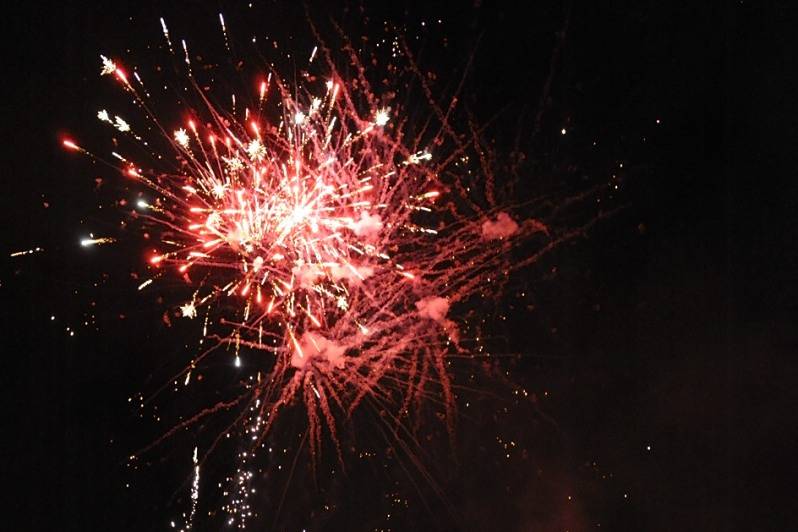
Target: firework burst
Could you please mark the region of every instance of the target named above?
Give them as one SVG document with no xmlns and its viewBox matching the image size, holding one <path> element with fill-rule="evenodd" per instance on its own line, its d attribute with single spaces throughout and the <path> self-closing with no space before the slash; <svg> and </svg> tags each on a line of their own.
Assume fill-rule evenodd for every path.
<svg viewBox="0 0 798 532">
<path fill-rule="evenodd" d="M 141 291 L 164 279 L 181 279 L 190 289 L 191 299 L 172 302 L 181 316 L 201 322 L 203 348 L 174 380 L 188 386 L 198 365 L 215 353 L 246 372 L 240 397 L 205 410 L 174 427 L 167 436 L 222 408 L 239 411 L 227 433 L 240 429 L 256 450 L 288 406 L 303 405 L 308 418 L 306 440 L 313 456 L 318 455 L 327 434 L 341 464 L 345 464 L 339 437 L 340 425 L 365 403 L 381 410 L 397 439 L 411 430 L 426 402 L 440 408 L 446 428 L 453 437 L 456 399 L 449 370 L 453 356 L 470 354 L 462 341 L 456 309 L 496 295 L 512 270 L 528 265 L 556 245 L 581 234 L 584 226 L 552 234 L 540 217 L 531 217 L 530 204 L 503 204 L 474 125 L 470 136 L 456 133 L 450 124 L 457 97 L 447 108 L 439 107 L 407 48 L 397 41 L 428 100 L 429 116 L 423 125 L 409 123 L 402 106 L 374 93 L 364 75 L 362 63 L 351 47 L 345 47 L 357 74 L 350 78 L 341 74 L 323 41 L 309 56 L 320 74 L 308 77 L 302 87 L 287 83 L 278 72 L 267 72 L 256 84 L 256 98 L 244 110 L 224 109 L 207 97 L 194 76 L 187 44 L 174 47 L 164 20 L 160 21 L 170 54 L 183 56 L 187 78 L 201 106 L 182 110 L 189 119 L 171 125 L 160 118 L 138 72 L 131 77 L 118 61 L 101 56 L 101 74 L 116 80 L 142 114 L 131 121 L 102 109 L 96 117 L 157 163 L 150 166 L 116 148 L 112 165 L 154 198 L 137 202 L 139 224 L 157 237 L 147 259 L 150 276 L 138 286 Z M 228 510 L 242 525 L 251 511 L 243 495 Z M 513 250 L 528 244 L 534 234 L 544 243 L 535 253 L 514 257 Z M 201 462 L 195 448 L 191 517 L 195 509 Z M 98 161 L 104 160 L 69 138 L 62 145 Z M 90 236 L 82 245 L 111 244 L 115 238 Z M 219 16 L 229 50 L 227 29 Z"/>
</svg>

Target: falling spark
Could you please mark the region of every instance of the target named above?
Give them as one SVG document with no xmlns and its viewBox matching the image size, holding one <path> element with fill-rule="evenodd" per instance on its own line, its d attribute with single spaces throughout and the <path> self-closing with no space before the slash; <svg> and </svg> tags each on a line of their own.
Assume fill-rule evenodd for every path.
<svg viewBox="0 0 798 532">
<path fill-rule="evenodd" d="M 29 255 L 42 252 L 44 251 L 44 249 L 40 247 L 37 247 L 22 251 L 12 252 L 9 257 L 17 257 L 22 256 Z"/>
<path fill-rule="evenodd" d="M 197 505 L 199 498 L 200 467 L 198 459 L 198 451 L 197 447 L 194 447 L 192 458 L 194 468 L 194 472 L 191 489 L 191 510 L 188 518 L 187 529 L 190 530 L 193 526 L 194 519 L 196 514 Z"/>
<path fill-rule="evenodd" d="M 182 47 L 184 51 L 184 60 L 188 68 L 189 75 L 191 75 L 192 74 L 190 57 L 189 58 L 189 53 L 186 41 L 184 39 L 182 40 L 181 41 Z"/>
<path fill-rule="evenodd" d="M 87 247 L 97 245 L 101 245 L 115 242 L 115 239 L 110 237 L 103 237 L 97 238 L 91 237 L 93 238 L 85 238 L 80 241 L 80 245 L 83 247 Z"/>
<path fill-rule="evenodd" d="M 65 140 L 61 143 L 68 149 L 76 151 L 82 151 L 82 149 L 72 141 L 70 140 Z"/>
<path fill-rule="evenodd" d="M 167 42 L 168 47 L 171 54 L 174 54 L 173 50 L 172 45 L 170 38 L 168 29 L 165 21 L 164 18 L 160 18 L 160 21 L 163 33 Z"/>
<path fill-rule="evenodd" d="M 229 41 L 228 38 L 227 31 L 223 15 L 222 13 L 219 13 L 219 17 L 220 23 L 222 30 L 224 36 L 225 46 L 228 51 L 230 51 Z"/>
</svg>

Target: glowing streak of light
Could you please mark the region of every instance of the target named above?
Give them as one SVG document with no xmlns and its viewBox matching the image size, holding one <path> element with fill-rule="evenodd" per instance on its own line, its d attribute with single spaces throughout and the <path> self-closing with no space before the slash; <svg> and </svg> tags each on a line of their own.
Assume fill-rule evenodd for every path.
<svg viewBox="0 0 798 532">
<path fill-rule="evenodd" d="M 171 41 L 170 38 L 169 33 L 165 20 L 161 16 L 160 21 L 163 33 L 167 42 L 169 50 L 171 54 L 174 54 Z"/>
<path fill-rule="evenodd" d="M 79 146 L 72 141 L 67 139 L 63 140 L 62 144 L 68 149 L 75 151 L 84 151 Z"/>
<path fill-rule="evenodd" d="M 225 44 L 225 48 L 230 52 L 230 48 L 228 36 L 224 18 L 222 13 L 219 13 L 219 19 L 221 27 L 224 37 Z"/>
<path fill-rule="evenodd" d="M 199 498 L 200 467 L 198 459 L 198 451 L 197 447 L 194 447 L 192 458 L 194 469 L 194 473 L 191 488 L 191 510 L 187 522 L 186 530 L 192 530 L 194 520 L 196 513 L 197 505 Z"/>
<path fill-rule="evenodd" d="M 98 238 L 85 238 L 80 241 L 80 245 L 83 247 L 87 247 L 96 245 L 100 245 L 112 243 L 116 241 L 114 238 L 108 237 L 102 237 Z"/>
<path fill-rule="evenodd" d="M 22 256 L 29 255 L 42 252 L 44 251 L 44 249 L 40 247 L 37 247 L 22 251 L 13 252 L 8 256 L 13 257 L 17 257 Z"/>
</svg>

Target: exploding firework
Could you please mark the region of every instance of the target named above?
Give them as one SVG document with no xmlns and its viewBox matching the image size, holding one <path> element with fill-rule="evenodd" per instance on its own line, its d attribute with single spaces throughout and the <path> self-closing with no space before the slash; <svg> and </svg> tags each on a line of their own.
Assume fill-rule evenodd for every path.
<svg viewBox="0 0 798 532">
<path fill-rule="evenodd" d="M 411 123 L 404 106 L 373 91 L 359 57 L 351 48 L 346 48 L 356 73 L 349 78 L 339 70 L 330 50 L 322 41 L 309 56 L 319 74 L 307 77 L 300 87 L 270 69 L 255 84 L 255 97 L 244 109 L 224 108 L 206 96 L 194 74 L 186 41 L 179 47 L 187 81 L 201 105 L 183 110 L 188 120 L 168 124 L 154 110 L 156 106 L 137 70 L 130 76 L 121 62 L 102 56 L 101 75 L 113 78 L 141 113 L 130 120 L 101 109 L 96 117 L 123 137 L 111 163 L 128 179 L 148 191 L 151 198 L 137 200 L 137 219 L 156 244 L 147 253 L 149 276 L 138 286 L 141 291 L 162 280 L 177 279 L 190 288 L 191 298 L 172 302 L 183 318 L 198 320 L 202 348 L 173 380 L 189 387 L 193 372 L 212 356 L 228 357 L 229 363 L 247 372 L 239 397 L 204 410 L 170 430 L 168 436 L 221 409 L 239 412 L 225 434 L 240 430 L 257 450 L 287 408 L 302 405 L 307 417 L 306 441 L 314 457 L 328 440 L 343 465 L 339 427 L 365 404 L 382 411 L 394 437 L 411 432 L 427 402 L 440 407 L 448 433 L 453 437 L 456 403 L 450 368 L 453 357 L 472 354 L 462 338 L 456 310 L 496 296 L 512 270 L 525 267 L 558 244 L 581 234 L 584 226 L 551 233 L 548 220 L 533 215 L 532 204 L 510 203 L 495 182 L 490 165 L 485 161 L 476 125 L 467 136 L 456 133 L 451 125 L 456 96 L 448 107 L 439 106 L 405 45 L 396 40 L 425 95 L 429 113 L 424 124 Z M 243 493 L 225 508 L 241 526 L 252 512 L 246 500 L 247 473 L 242 470 L 234 481 Z M 194 448 L 191 522 L 196 508 L 201 461 Z M 102 158 L 69 138 L 63 147 L 103 162 Z M 116 238 L 90 236 L 80 245 L 112 244 Z M 176 55 L 165 20 L 160 21 L 169 52 Z M 533 236 L 543 243 L 528 254 Z M 219 15 L 227 46 L 225 20 Z M 558 211 L 547 209 L 550 220 Z"/>
</svg>

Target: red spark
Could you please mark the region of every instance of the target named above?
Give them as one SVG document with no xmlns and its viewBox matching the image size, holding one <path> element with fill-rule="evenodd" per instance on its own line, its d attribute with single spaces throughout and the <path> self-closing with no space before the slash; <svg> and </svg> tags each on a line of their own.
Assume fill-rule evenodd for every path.
<svg viewBox="0 0 798 532">
<path fill-rule="evenodd" d="M 68 139 L 66 139 L 62 141 L 63 146 L 64 146 L 68 149 L 76 151 L 80 151 L 81 148 L 72 141 Z"/>
</svg>

